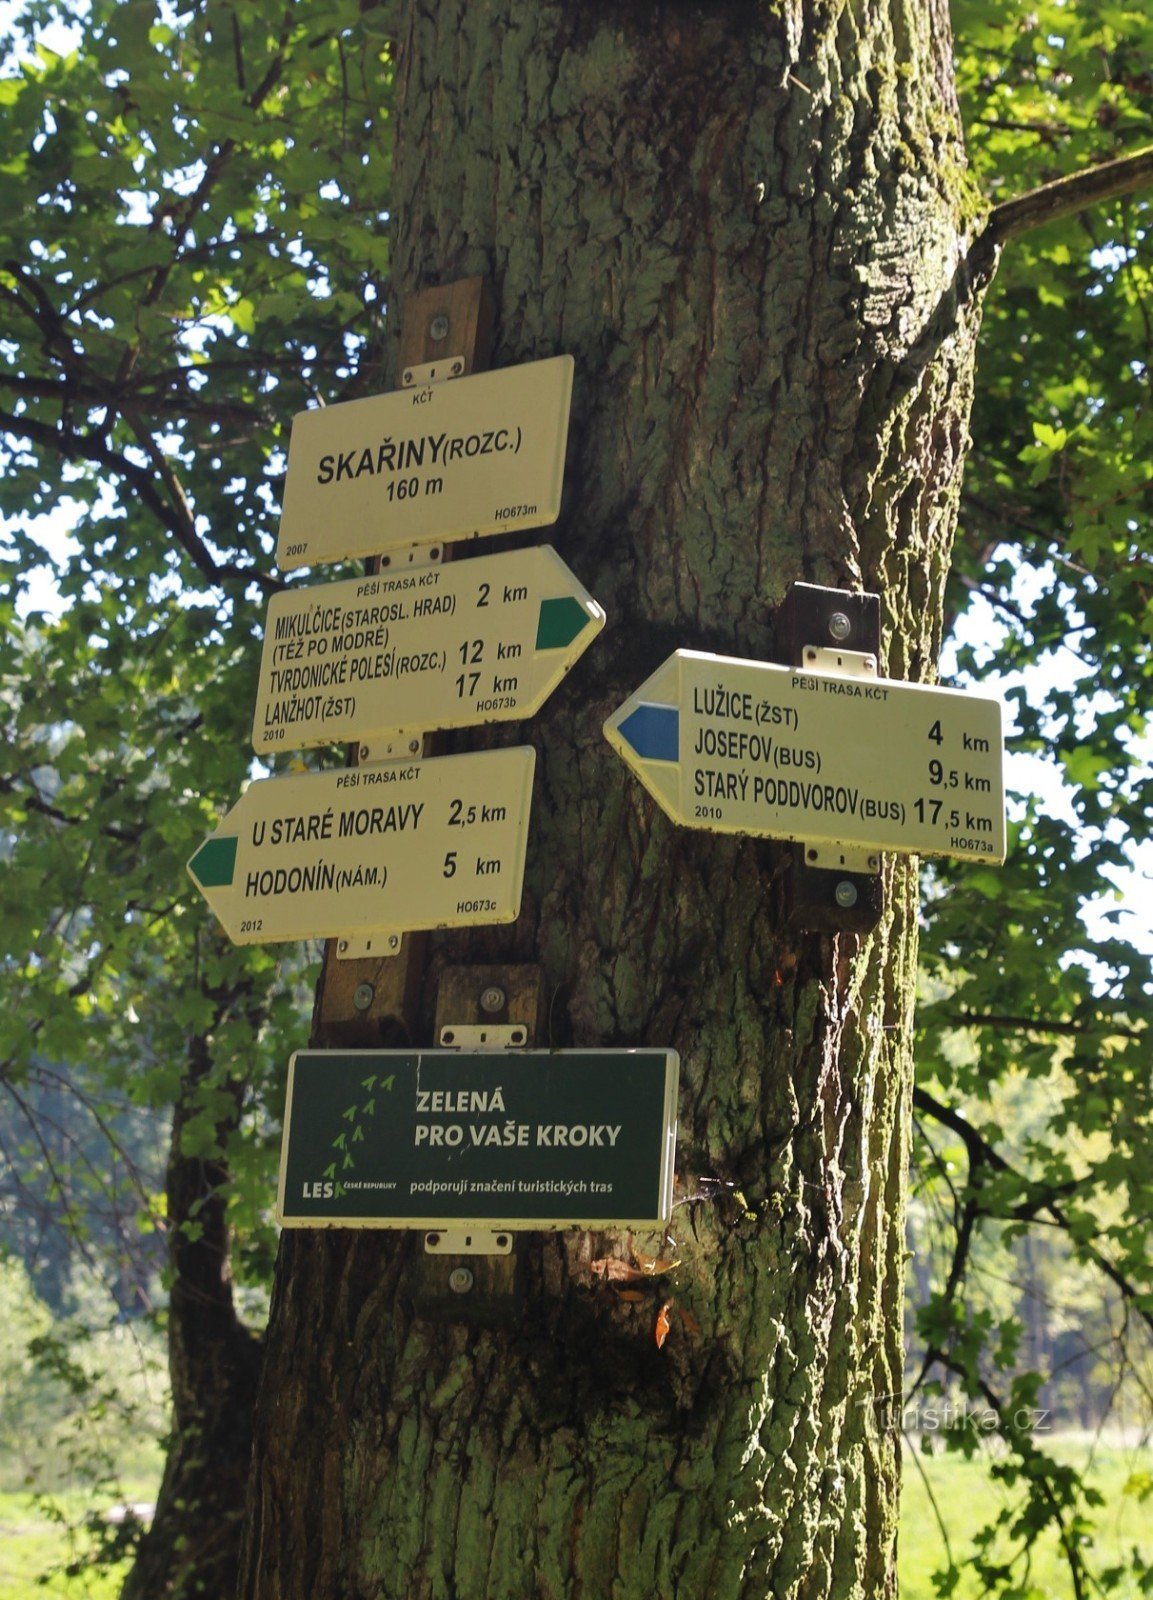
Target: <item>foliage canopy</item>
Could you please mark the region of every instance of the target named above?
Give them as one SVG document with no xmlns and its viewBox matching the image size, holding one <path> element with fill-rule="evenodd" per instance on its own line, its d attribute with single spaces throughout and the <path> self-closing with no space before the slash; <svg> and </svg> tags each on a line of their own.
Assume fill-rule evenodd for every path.
<svg viewBox="0 0 1153 1600">
<path fill-rule="evenodd" d="M 0 1017 L 0 1085 L 19 1115 L 5 1154 L 53 1197 L 65 1190 L 67 1161 L 47 1148 L 28 1092 L 39 1074 L 81 1063 L 98 1081 L 92 1117 L 108 1097 L 160 1109 L 186 1101 L 179 1156 L 228 1160 L 237 1270 L 258 1282 L 270 1272 L 273 1148 L 287 1041 L 300 1039 L 303 953 L 228 949 L 186 885 L 184 864 L 249 774 L 248 726 L 264 597 L 278 585 L 271 556 L 288 425 L 294 411 L 379 388 L 387 282 L 391 12 L 360 0 L 256 0 L 244 7 L 38 0 L 24 7 L 0 67 L 0 202 L 8 230 L 0 270 L 0 509 L 6 519 L 0 600 L 0 895 L 6 1004 Z M 1149 403 L 1153 270 L 1148 201 L 1133 194 L 1024 232 L 1009 244 L 989 303 L 951 602 L 956 626 L 983 605 L 998 625 L 959 651 L 963 672 L 1009 674 L 1016 749 L 1054 763 L 1062 790 L 1020 793 L 1005 870 L 937 867 L 926 874 L 918 1104 L 923 1198 L 949 1226 L 930 1293 L 919 1314 L 923 1380 L 943 1373 L 1011 1417 L 1041 1381 L 1019 1357 L 1020 1315 L 994 1315 L 972 1274 L 983 1234 L 1054 1228 L 1104 1284 L 1104 1317 L 1133 1373 L 1145 1371 L 1152 1318 L 1149 1007 L 1153 942 L 1130 914 L 1085 915 L 1113 889 L 1150 827 L 1147 725 L 1153 676 L 1153 410 Z M 1153 19 L 1138 4 L 1045 0 L 1023 15 L 987 0 L 956 0 L 957 66 L 975 177 L 992 204 L 1148 144 L 1153 136 Z M 1013 1452 L 996 1467 L 1025 1489 L 1018 1540 L 1056 1519 L 1074 1572 L 1083 1570 L 1081 1490 L 1006 1420 Z M 997 1119 L 1021 1079 L 1035 1081 L 1041 1113 L 1013 1129 Z M 162 1215 L 158 1173 L 124 1172 L 137 1208 Z M 61 604 L 40 610 L 33 575 L 48 563 Z M 69 530 L 64 555 L 45 558 L 43 516 Z M 986 1582 L 1015 1593 L 1013 1567 L 986 1557 Z M 59 19 L 74 25 L 63 54 L 36 39 Z"/>
</svg>

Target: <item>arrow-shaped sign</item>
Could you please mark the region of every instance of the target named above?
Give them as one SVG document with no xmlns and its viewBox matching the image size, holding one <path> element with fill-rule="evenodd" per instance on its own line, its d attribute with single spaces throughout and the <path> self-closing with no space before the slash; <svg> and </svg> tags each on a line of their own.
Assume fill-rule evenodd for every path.
<svg viewBox="0 0 1153 1600">
<path fill-rule="evenodd" d="M 307 747 L 329 742 L 375 741 L 399 730 L 443 729 L 528 717 L 541 705 L 604 625 L 605 615 L 550 546 L 374 575 L 277 594 L 269 604 L 253 732 L 254 749 L 262 752 Z"/>
<path fill-rule="evenodd" d="M 189 873 L 230 936 L 238 944 L 393 933 L 422 928 L 489 924 L 515 920 L 519 912 L 535 755 L 531 747 L 513 748 L 255 780 L 188 864 Z"/>
<path fill-rule="evenodd" d="M 1005 855 L 1002 710 L 999 699 L 867 676 L 853 677 L 678 650 L 605 723 L 609 741 L 673 821 L 710 831 L 999 862 Z"/>
</svg>

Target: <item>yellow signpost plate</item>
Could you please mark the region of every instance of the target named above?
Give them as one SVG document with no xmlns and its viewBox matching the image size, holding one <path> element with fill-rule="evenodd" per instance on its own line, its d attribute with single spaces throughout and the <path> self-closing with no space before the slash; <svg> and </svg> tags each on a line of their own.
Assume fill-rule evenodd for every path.
<svg viewBox="0 0 1153 1600">
<path fill-rule="evenodd" d="M 235 944 L 340 937 L 514 921 L 520 906 L 535 754 L 529 746 L 255 780 L 188 864 L 189 873 Z"/>
<path fill-rule="evenodd" d="M 536 711 L 603 626 L 605 615 L 550 546 L 541 547 L 281 592 L 269 604 L 253 730 L 253 746 L 260 752 L 308 747 L 334 741 L 374 741 L 398 729 L 445 729 L 527 717 Z"/>
<path fill-rule="evenodd" d="M 670 817 L 680 824 L 717 832 L 996 862 L 1005 859 L 1002 710 L 999 699 L 960 691 L 874 678 L 870 681 L 684 650 L 675 652 L 604 725 L 606 738 Z"/>
<path fill-rule="evenodd" d="M 559 514 L 574 365 L 572 356 L 563 356 L 307 411 L 294 417 L 276 555 L 281 570 L 383 553 L 407 545 L 468 538 L 553 523 Z"/>
</svg>

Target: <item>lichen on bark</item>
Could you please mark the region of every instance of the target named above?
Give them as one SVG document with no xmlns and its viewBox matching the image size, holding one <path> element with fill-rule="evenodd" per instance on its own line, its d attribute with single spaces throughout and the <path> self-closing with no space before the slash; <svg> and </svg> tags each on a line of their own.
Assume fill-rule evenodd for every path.
<svg viewBox="0 0 1153 1600">
<path fill-rule="evenodd" d="M 538 747 L 538 769 L 523 912 L 515 927 L 438 935 L 424 1003 L 427 1029 L 438 962 L 539 960 L 550 997 L 548 1043 L 675 1046 L 683 1057 L 677 1199 L 669 1238 L 538 1234 L 520 1242 L 523 1303 L 505 1327 L 422 1319 L 405 1288 L 414 1242 L 356 1234 L 284 1241 L 260 1408 L 245 1595 L 417 1599 L 883 1596 L 894 1593 L 898 1453 L 877 1406 L 901 1384 L 900 1316 L 917 886 L 915 863 L 886 862 L 884 920 L 870 938 L 789 934 L 782 919 L 777 847 L 674 828 L 613 758 L 601 722 L 677 646 L 771 660 L 775 610 L 793 579 L 881 592 L 888 673 L 932 677 L 966 431 L 980 286 L 966 272 L 968 211 L 944 6 L 932 0 L 776 5 L 417 3 L 407 6 L 400 44 L 392 263 L 395 314 L 411 289 L 479 272 L 493 281 L 499 312 L 495 365 L 569 351 L 578 365 L 563 512 L 551 540 L 609 614 L 605 633 L 523 734 Z M 606 1290 L 591 1261 L 630 1253 L 679 1261 L 636 1300 Z M 672 1300 L 669 1338 L 657 1349 L 653 1319 Z"/>
</svg>

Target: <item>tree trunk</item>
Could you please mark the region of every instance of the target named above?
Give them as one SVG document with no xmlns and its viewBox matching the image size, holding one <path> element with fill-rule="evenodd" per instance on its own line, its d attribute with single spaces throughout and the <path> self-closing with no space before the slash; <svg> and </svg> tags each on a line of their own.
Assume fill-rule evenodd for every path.
<svg viewBox="0 0 1153 1600">
<path fill-rule="evenodd" d="M 222 1159 L 192 1155 L 184 1150 L 185 1127 L 202 1110 L 197 1092 L 212 1073 L 208 1041 L 199 1035 L 191 1041 L 187 1073 L 175 1111 L 166 1179 L 171 1294 L 168 1315 L 169 1370 L 172 1389 L 172 1428 L 155 1515 L 139 1546 L 120 1600 L 226 1600 L 235 1592 L 243 1519 L 244 1488 L 252 1446 L 253 1402 L 260 1364 L 260 1341 L 241 1322 L 235 1311 L 229 1265 L 228 1226 L 224 1198 L 228 1173 Z M 217 1127 L 218 1142 L 232 1124 Z"/>
<path fill-rule="evenodd" d="M 674 828 L 603 741 L 601 722 L 677 646 L 773 660 L 773 614 L 791 580 L 880 591 L 888 676 L 933 676 L 966 429 L 980 288 L 965 270 L 967 191 L 944 0 L 770 6 L 416 1 L 406 9 L 398 67 L 391 315 L 413 288 L 480 272 L 497 290 L 496 367 L 570 351 L 577 369 L 563 516 L 549 538 L 609 614 L 605 632 L 538 716 L 515 735 L 461 735 L 459 748 L 531 737 L 539 758 L 523 911 L 516 926 L 434 938 L 421 1024 L 429 1040 L 437 968 L 446 961 L 538 960 L 545 970 L 550 1044 L 674 1046 L 682 1055 L 677 1201 L 669 1238 L 535 1234 L 520 1241 L 523 1303 L 507 1327 L 422 1317 L 412 1296 L 420 1240 L 359 1232 L 284 1237 L 258 1419 L 243 1594 L 257 1600 L 498 1600 L 569 1597 L 877 1596 L 894 1593 L 898 1450 L 883 1397 L 899 1392 L 917 884 L 915 863 L 886 858 L 884 919 L 872 937 L 789 935 L 781 913 L 781 846 Z M 638 1301 L 603 1288 L 589 1262 L 630 1249 L 679 1262 Z M 675 1302 L 664 1348 L 653 1339 L 658 1306 Z"/>
</svg>

